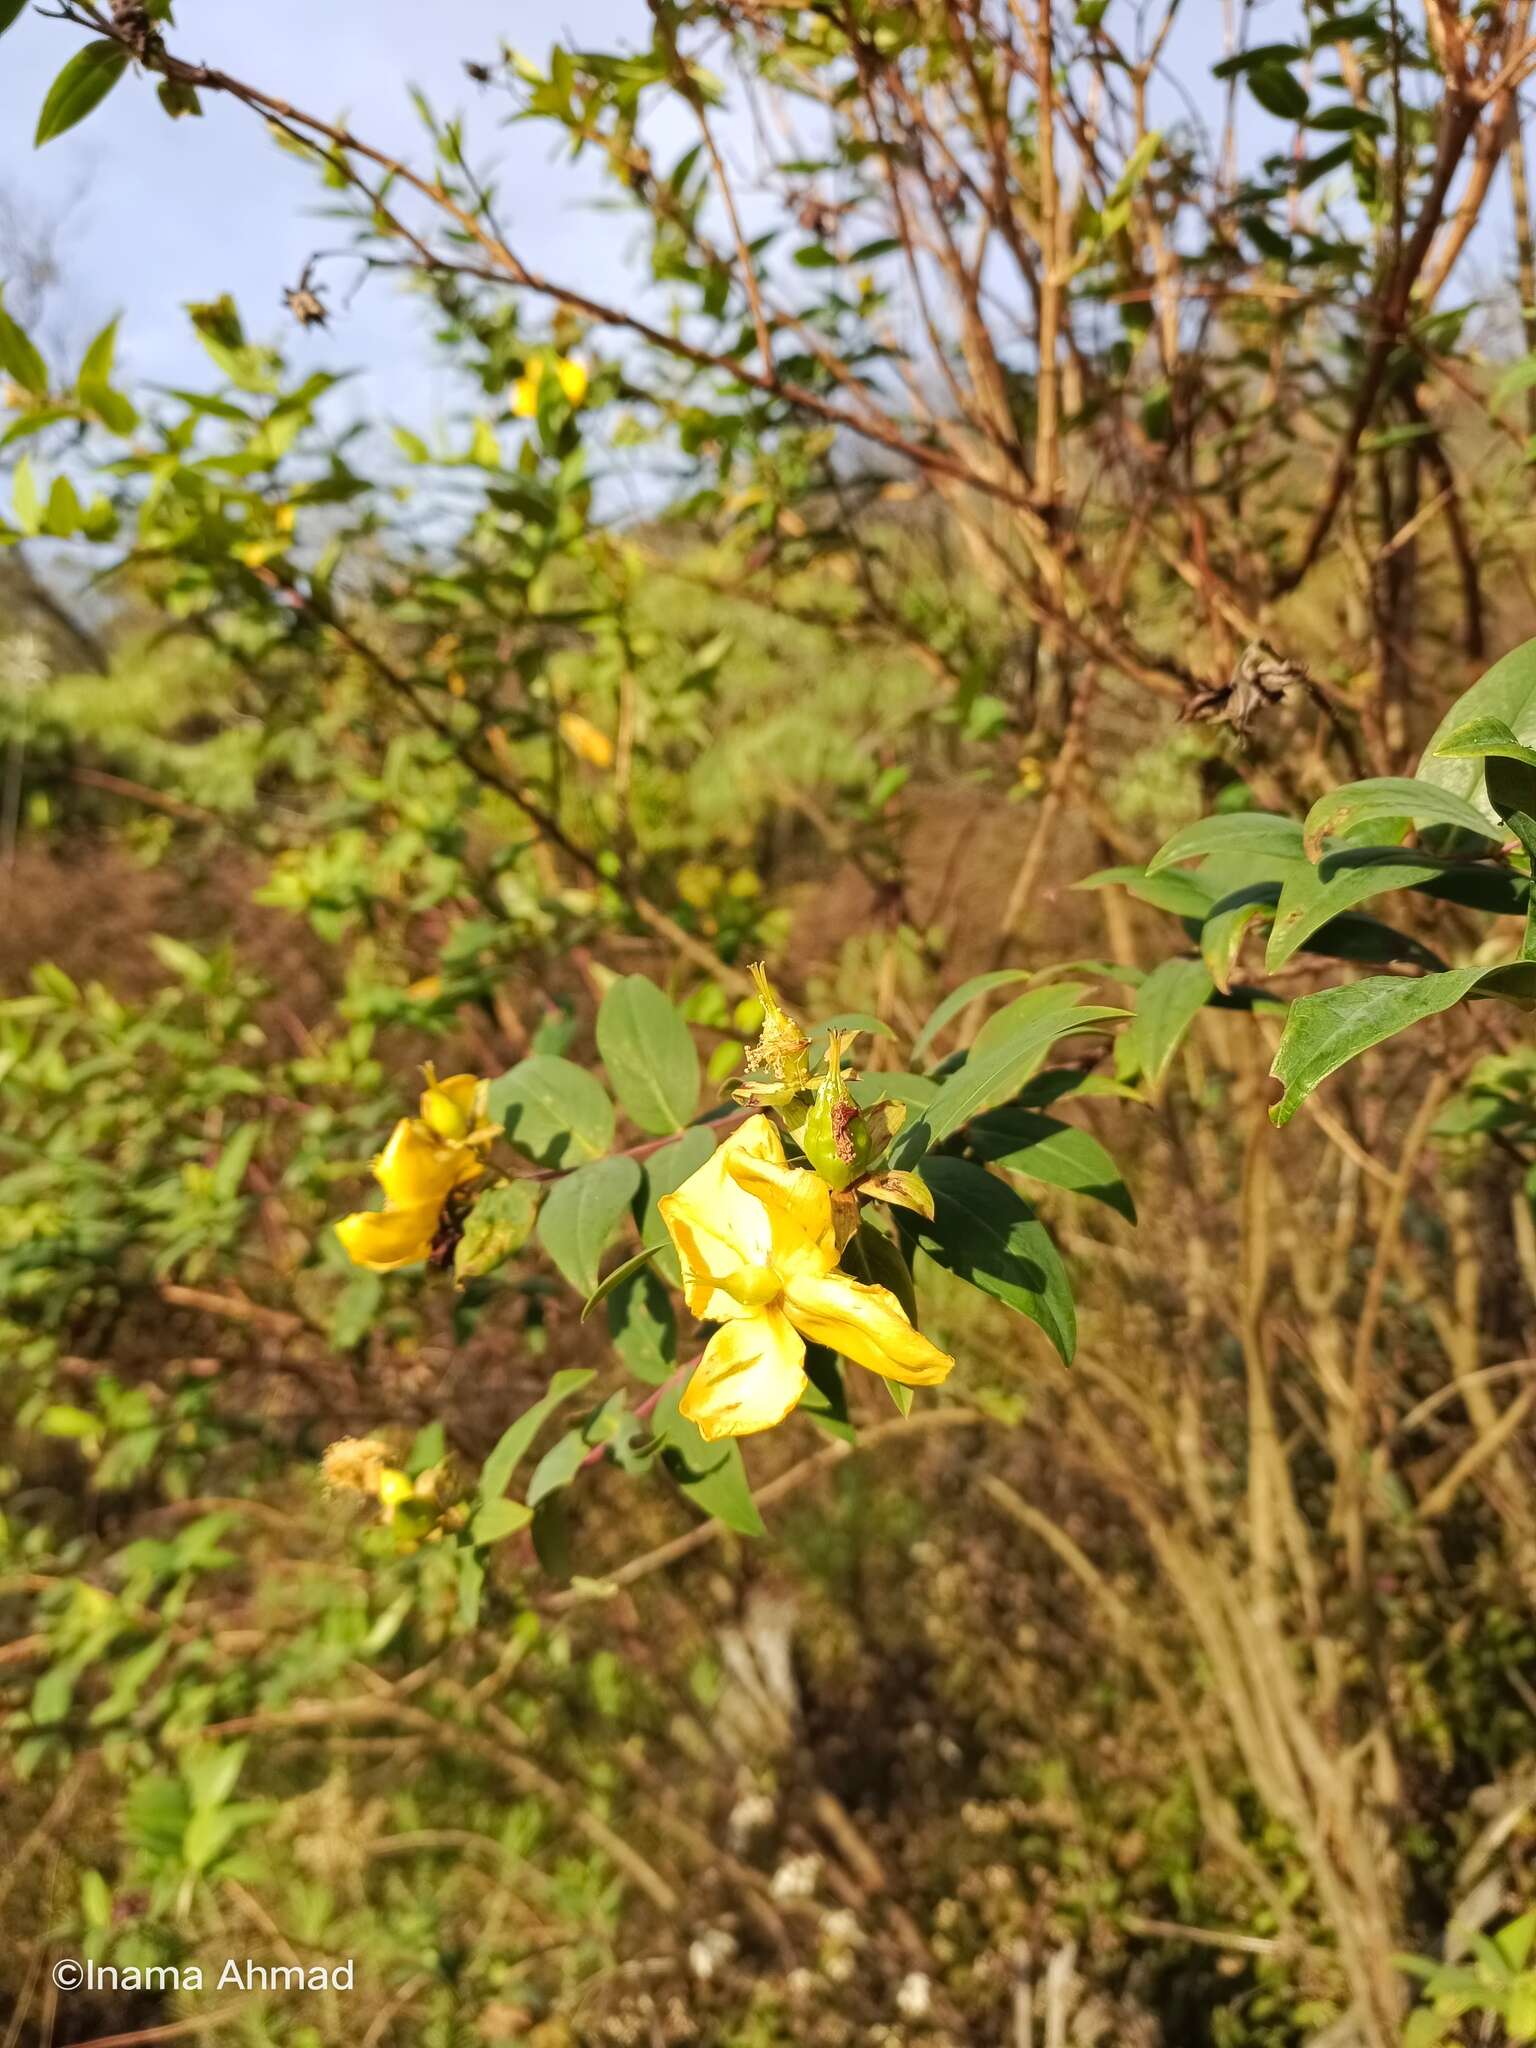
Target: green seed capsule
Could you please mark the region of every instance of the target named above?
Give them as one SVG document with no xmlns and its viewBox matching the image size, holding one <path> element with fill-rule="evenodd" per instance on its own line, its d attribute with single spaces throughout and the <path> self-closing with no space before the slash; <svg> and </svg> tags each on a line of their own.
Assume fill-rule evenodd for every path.
<svg viewBox="0 0 1536 2048">
<path fill-rule="evenodd" d="M 799 1136 L 799 1142 L 815 1172 L 834 1190 L 844 1190 L 866 1170 L 872 1153 L 872 1136 L 864 1116 L 853 1099 L 841 1074 L 841 1056 L 847 1040 L 843 1033 L 829 1033 L 826 1067 Z"/>
</svg>

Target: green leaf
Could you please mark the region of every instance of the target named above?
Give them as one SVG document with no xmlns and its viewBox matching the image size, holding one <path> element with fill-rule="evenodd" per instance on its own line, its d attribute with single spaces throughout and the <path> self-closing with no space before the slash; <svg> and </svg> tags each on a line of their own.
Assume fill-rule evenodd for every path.
<svg viewBox="0 0 1536 2048">
<path fill-rule="evenodd" d="M 1309 812 L 1304 827 L 1307 852 L 1315 859 L 1326 834 L 1341 836 L 1364 825 L 1404 820 L 1414 825 L 1447 824 L 1490 837 L 1489 816 L 1475 808 L 1463 794 L 1425 779 L 1418 778 L 1376 778 L 1342 786 L 1319 799 Z"/>
<path fill-rule="evenodd" d="M 967 1134 L 968 1150 L 980 1160 L 1104 1203 L 1133 1223 L 1137 1221 L 1134 1201 L 1112 1157 L 1095 1136 L 1041 1113 L 1009 1107 L 976 1120 Z"/>
<path fill-rule="evenodd" d="M 404 1467 L 408 1475 L 414 1478 L 440 1464 L 446 1455 L 446 1433 L 443 1423 L 438 1419 L 421 1427 L 413 1439 Z"/>
<path fill-rule="evenodd" d="M 21 326 L 0 307 L 0 366 L 14 382 L 35 397 L 46 397 L 49 387 L 49 375 L 43 358 Z M 0 22 L 0 34 L 6 24 Z"/>
<path fill-rule="evenodd" d="M 613 1141 L 616 1117 L 612 1102 L 596 1078 L 581 1067 L 554 1055 L 534 1054 L 490 1083 L 487 1113 L 491 1121 L 505 1126 L 508 1141 L 518 1150 L 545 1167 L 568 1168 L 605 1155 Z"/>
<path fill-rule="evenodd" d="M 925 1169 L 935 1198 L 936 1212 L 932 1223 L 900 1211 L 897 1220 L 902 1232 L 940 1265 L 1039 1325 L 1068 1365 L 1075 1351 L 1076 1319 L 1070 1284 L 1054 1243 L 1029 1206 L 1011 1187 L 983 1168 L 963 1159 L 931 1158 Z"/>
<path fill-rule="evenodd" d="M 25 534 L 34 535 L 40 531 L 42 520 L 42 506 L 30 458 L 25 456 L 17 463 L 12 480 L 12 494 L 17 523 Z"/>
<path fill-rule="evenodd" d="M 79 1440 L 87 1440 L 101 1436 L 105 1427 L 102 1420 L 90 1412 L 69 1404 L 53 1404 L 43 1409 L 36 1426 L 41 1435 Z"/>
<path fill-rule="evenodd" d="M 841 1268 L 866 1284 L 884 1287 L 897 1297 L 910 1321 L 917 1322 L 917 1302 L 911 1270 L 900 1248 L 872 1223 L 864 1221 L 844 1249 L 841 1258 Z M 921 1219 L 910 1226 L 914 1230 L 921 1229 L 928 1219 Z"/>
<path fill-rule="evenodd" d="M 1200 928 L 1200 945 L 1202 958 L 1217 990 L 1224 994 L 1229 990 L 1231 979 L 1247 929 L 1254 922 L 1268 917 L 1280 897 L 1282 884 L 1275 882 L 1259 882 L 1235 891 L 1216 902 Z"/>
<path fill-rule="evenodd" d="M 1399 852 L 1397 858 L 1354 864 L 1327 860 L 1320 867 L 1300 866 L 1285 881 L 1276 908 L 1264 962 L 1269 972 L 1275 972 L 1324 927 L 1354 905 L 1382 893 L 1409 888 L 1437 879 L 1442 869 L 1434 859 L 1418 860 L 1412 852 Z M 1372 854 L 1389 854 L 1391 849 L 1370 848 Z"/>
<path fill-rule="evenodd" d="M 532 1234 L 539 1204 L 539 1184 L 522 1180 L 491 1189 L 479 1197 L 469 1213 L 455 1255 L 455 1277 L 460 1283 L 489 1274 L 522 1247 Z"/>
<path fill-rule="evenodd" d="M 998 988 L 1030 979 L 1030 971 L 1025 969 L 1000 969 L 972 977 L 943 998 L 930 1015 L 913 1045 L 911 1056 L 914 1062 L 918 1061 L 950 1021 L 961 1013 L 973 1000 Z"/>
<path fill-rule="evenodd" d="M 805 1366 L 808 1385 L 798 1405 L 799 1410 L 827 1434 L 847 1443 L 855 1443 L 857 1434 L 848 1417 L 842 1362 L 836 1354 L 819 1345 L 807 1346 Z"/>
<path fill-rule="evenodd" d="M 664 1394 L 653 1415 L 654 1432 L 663 1440 L 662 1464 L 688 1500 L 705 1516 L 722 1521 L 728 1527 L 744 1535 L 759 1536 L 765 1533 L 762 1520 L 753 1500 L 740 1447 L 734 1439 L 710 1444 L 677 1409 L 684 1389 L 676 1386 Z"/>
<path fill-rule="evenodd" d="M 1139 866 L 1119 866 L 1099 871 L 1074 885 L 1078 889 L 1095 889 L 1108 886 L 1123 886 L 1135 899 L 1175 915 L 1203 919 L 1216 897 L 1211 883 L 1194 874 L 1170 868 L 1153 875 Z"/>
<path fill-rule="evenodd" d="M 1303 827 L 1294 819 L 1266 812 L 1247 811 L 1202 818 L 1181 829 L 1166 841 L 1147 864 L 1145 874 L 1151 878 L 1178 861 L 1220 853 L 1258 854 L 1283 860 L 1304 858 Z"/>
<path fill-rule="evenodd" d="M 658 1206 L 661 1197 L 674 1191 L 714 1154 L 715 1138 L 708 1126 L 692 1126 L 676 1140 L 650 1155 L 644 1164 L 644 1199 L 636 1218 L 642 1243 L 662 1245 L 656 1260 L 657 1267 L 675 1285 L 681 1285 L 681 1272 Z"/>
<path fill-rule="evenodd" d="M 1098 1029 L 1103 1022 L 1125 1016 L 1124 1010 L 1097 1006 L 1080 1006 L 1035 1016 L 1010 1038 L 980 1055 L 972 1055 L 943 1085 L 917 1119 L 898 1134 L 892 1154 L 893 1165 L 914 1166 L 927 1148 L 937 1144 L 987 1109 L 1009 1100 L 1037 1071 L 1051 1045 L 1063 1038 Z"/>
<path fill-rule="evenodd" d="M 642 1184 L 641 1166 L 630 1157 L 616 1156 L 593 1161 L 556 1183 L 545 1199 L 538 1223 L 539 1241 L 567 1281 L 586 1301 L 597 1287 L 602 1254 Z"/>
<path fill-rule="evenodd" d="M 1087 991 L 1086 985 L 1079 982 L 1056 982 L 1026 992 L 1005 1005 L 982 1025 L 968 1050 L 967 1059 L 973 1059 L 1006 1042 L 1039 1017 L 1071 1009 Z"/>
<path fill-rule="evenodd" d="M 1536 962 L 1490 968 L 1468 967 L 1411 978 L 1380 975 L 1297 999 L 1292 1005 L 1270 1073 L 1284 1084 L 1284 1097 L 1269 1113 L 1277 1127 L 1287 1123 L 1306 1096 L 1337 1069 L 1366 1050 L 1427 1017 L 1442 1012 L 1481 988 L 1521 1000 L 1536 994 Z"/>
<path fill-rule="evenodd" d="M 1505 1965 L 1512 1971 L 1518 1973 L 1525 1970 L 1536 1936 L 1536 1911 L 1529 1911 L 1507 1923 L 1493 1935 L 1494 1943 Z"/>
<path fill-rule="evenodd" d="M 557 1439 L 542 1456 L 529 1479 L 526 1496 L 529 1508 L 536 1508 L 540 1503 L 572 1482 L 594 1445 L 585 1432 L 588 1425 L 578 1425 Z"/>
<path fill-rule="evenodd" d="M 1483 715 L 1457 727 L 1434 747 L 1435 757 L 1445 759 L 1484 759 L 1493 755 L 1536 767 L 1536 750 L 1520 741 L 1504 719 Z"/>
<path fill-rule="evenodd" d="M 634 973 L 615 982 L 605 994 L 596 1019 L 597 1046 L 618 1100 L 634 1123 L 649 1134 L 664 1134 L 683 1129 L 697 1109 L 700 1078 L 698 1054 L 687 1026 L 669 998 L 647 977 Z"/>
<path fill-rule="evenodd" d="M 0 0 L 0 35 L 10 28 L 19 17 L 28 3 L 28 0 Z"/>
<path fill-rule="evenodd" d="M 651 1264 L 665 1248 L 661 1243 L 642 1249 L 604 1275 L 584 1303 L 579 1320 L 585 1322 L 593 1309 L 634 1275 Z"/>
<path fill-rule="evenodd" d="M 1196 1015 L 1207 1003 L 1213 991 L 1213 980 L 1203 960 L 1171 959 L 1160 964 L 1136 992 L 1135 1015 L 1117 1047 L 1117 1070 L 1124 1076 L 1140 1073 L 1149 1087 L 1156 1091 Z"/>
<path fill-rule="evenodd" d="M 1247 72 L 1246 82 L 1254 98 L 1268 111 L 1283 120 L 1300 122 L 1305 120 L 1310 104 L 1308 93 L 1298 79 L 1279 61 L 1262 63 Z"/>
<path fill-rule="evenodd" d="M 35 134 L 34 145 L 38 147 L 78 124 L 106 97 L 127 69 L 129 54 L 120 44 L 102 38 L 88 43 L 71 57 L 54 80 L 45 98 Z"/>
<path fill-rule="evenodd" d="M 1490 411 L 1498 413 L 1510 398 L 1536 385 L 1536 355 L 1527 355 L 1507 368 L 1495 382 L 1489 394 L 1488 403 Z"/>
<path fill-rule="evenodd" d="M 610 1338 L 628 1370 L 647 1384 L 660 1385 L 669 1377 L 677 1362 L 676 1318 L 669 1293 L 653 1272 L 640 1270 L 621 1282 L 607 1299 L 607 1313 Z"/>
<path fill-rule="evenodd" d="M 510 1425 L 487 1457 L 479 1477 L 478 1494 L 482 1503 L 501 1498 L 505 1493 L 513 1473 L 545 1421 L 558 1407 L 588 1384 L 596 1376 L 591 1369 L 566 1369 L 554 1374 L 544 1395 Z"/>
<path fill-rule="evenodd" d="M 1536 642 L 1525 642 L 1498 662 L 1450 707 L 1427 745 L 1414 779 L 1416 785 L 1427 785 L 1461 798 L 1477 811 L 1483 822 L 1476 828 L 1487 834 L 1498 822 L 1484 791 L 1481 765 L 1478 760 L 1440 756 L 1437 751 L 1443 742 L 1474 719 L 1497 718 L 1523 743 L 1536 745 Z"/>
<path fill-rule="evenodd" d="M 486 1501 L 474 1514 L 469 1531 L 471 1541 L 478 1545 L 490 1545 L 527 1528 L 533 1519 L 533 1509 L 522 1502 L 500 1497 Z"/>
</svg>

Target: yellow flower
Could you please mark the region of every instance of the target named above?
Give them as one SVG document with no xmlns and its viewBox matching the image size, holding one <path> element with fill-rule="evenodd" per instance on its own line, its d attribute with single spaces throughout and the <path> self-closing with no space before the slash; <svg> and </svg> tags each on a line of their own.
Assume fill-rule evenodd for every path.
<svg viewBox="0 0 1536 2048">
<path fill-rule="evenodd" d="M 479 1176 L 483 1169 L 477 1150 L 494 1132 L 474 1126 L 482 1086 L 473 1075 L 456 1075 L 439 1082 L 429 1066 L 418 1119 L 400 1119 L 372 1169 L 386 1199 L 383 1210 L 352 1213 L 336 1224 L 337 1235 L 352 1261 L 375 1271 L 386 1271 L 424 1260 L 432 1250 L 445 1204 L 455 1189 Z"/>
<path fill-rule="evenodd" d="M 561 735 L 571 752 L 588 765 L 599 770 L 607 770 L 613 766 L 615 755 L 614 745 L 607 735 L 580 713 L 570 710 L 561 713 L 558 722 Z"/>
<path fill-rule="evenodd" d="M 693 1176 L 660 1202 L 660 1213 L 678 1251 L 687 1305 L 696 1318 L 719 1323 L 682 1397 L 679 1410 L 710 1440 L 753 1433 L 776 1425 L 797 1404 L 807 1384 L 804 1362 L 806 1341 L 818 1343 L 881 1375 L 911 1385 L 936 1385 L 949 1374 L 954 1361 L 917 1332 L 893 1292 L 855 1280 L 839 1270 L 830 1190 L 815 1173 L 788 1165 L 778 1131 L 766 1115 L 750 1117 Z"/>
<path fill-rule="evenodd" d="M 512 385 L 510 400 L 512 413 L 519 418 L 534 418 L 538 410 L 539 391 L 545 369 L 544 358 L 534 357 L 527 362 L 524 372 Z M 564 397 L 572 407 L 580 406 L 585 396 L 590 382 L 586 367 L 573 359 L 558 355 L 553 362 L 554 375 Z"/>
</svg>

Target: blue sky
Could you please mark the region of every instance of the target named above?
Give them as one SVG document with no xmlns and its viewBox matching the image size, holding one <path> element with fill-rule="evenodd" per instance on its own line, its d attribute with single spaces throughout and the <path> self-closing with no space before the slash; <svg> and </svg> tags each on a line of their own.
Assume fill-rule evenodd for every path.
<svg viewBox="0 0 1536 2048">
<path fill-rule="evenodd" d="M 329 335 L 296 336 L 279 303 L 311 251 L 340 237 L 314 214 L 321 197 L 314 174 L 273 146 L 260 122 L 236 105 L 210 97 L 202 123 L 168 121 L 145 79 L 127 79 L 83 127 L 34 152 L 31 131 L 48 82 L 79 40 L 68 26 L 28 12 L 0 42 L 0 197 L 22 215 L 63 220 L 58 252 L 64 276 L 43 334 L 64 333 L 77 348 L 109 316 L 124 313 L 119 352 L 125 381 L 206 379 L 208 366 L 182 311 L 185 302 L 234 293 L 255 336 L 282 338 L 299 360 L 363 370 L 350 403 L 428 424 L 456 405 L 460 396 L 425 344 L 422 315 L 384 280 L 374 281 Z M 491 56 L 503 39 L 543 59 L 553 36 L 599 47 L 649 40 L 646 0 L 562 0 L 557 13 L 538 0 L 180 0 L 175 46 L 324 114 L 344 114 L 361 135 L 419 158 L 419 128 L 405 88 L 417 83 L 442 110 L 469 109 L 480 149 L 501 159 L 503 210 L 517 248 L 534 266 L 632 304 L 637 288 L 626 266 L 635 224 L 592 206 L 595 176 L 555 156 L 552 132 L 541 126 L 496 128 L 494 108 L 462 73 L 464 58 Z M 1166 60 L 1188 97 L 1162 82 L 1153 119 L 1184 119 L 1192 102 L 1209 121 L 1219 118 L 1219 98 L 1208 68 L 1220 53 L 1218 0 L 1185 0 Z M 1252 14 L 1249 40 L 1284 39 L 1301 20 L 1300 0 L 1267 0 Z M 1276 147 L 1288 133 L 1250 102 L 1242 115 L 1246 152 Z M 1508 241 L 1502 192 L 1491 206 L 1498 225 L 1481 250 L 1484 263 Z M 338 264 L 330 275 L 338 297 L 356 272 Z"/>
<path fill-rule="evenodd" d="M 281 288 L 295 281 L 310 250 L 344 237 L 313 216 L 321 191 L 313 172 L 276 148 L 252 114 L 209 96 L 201 123 L 169 121 L 145 79 L 129 77 L 80 128 L 34 151 L 31 136 L 47 84 L 80 39 L 66 24 L 29 13 L 0 42 L 0 194 L 20 216 L 63 220 L 58 251 L 63 277 L 44 332 L 64 330 L 77 345 L 114 313 L 124 313 L 119 359 L 127 378 L 205 378 L 210 366 L 188 327 L 183 305 L 231 291 L 239 301 L 251 332 L 311 348 L 318 365 L 360 364 L 379 385 L 408 362 L 419 381 L 408 409 L 422 419 L 451 397 L 421 340 L 421 317 L 385 279 L 373 282 L 332 334 L 296 338 L 280 307 Z M 493 55 L 501 39 L 542 58 L 556 32 L 601 45 L 646 27 L 645 0 L 576 0 L 559 14 L 525 0 L 182 0 L 174 46 L 326 116 L 345 114 L 357 131 L 386 148 L 419 153 L 419 127 L 405 87 L 417 83 L 442 110 L 481 107 L 472 131 L 502 159 L 506 215 L 529 262 L 612 281 L 620 275 L 634 226 L 583 203 L 594 189 L 579 167 L 553 160 L 550 132 L 530 127 L 497 131 L 491 106 L 463 74 L 463 59 Z M 357 271 L 338 264 L 331 278 L 345 292 Z"/>
</svg>

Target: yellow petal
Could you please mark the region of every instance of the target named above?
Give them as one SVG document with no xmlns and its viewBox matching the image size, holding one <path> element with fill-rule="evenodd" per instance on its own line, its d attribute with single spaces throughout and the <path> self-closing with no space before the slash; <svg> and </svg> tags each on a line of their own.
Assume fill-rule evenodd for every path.
<svg viewBox="0 0 1536 2048">
<path fill-rule="evenodd" d="M 765 1116 L 753 1116 L 674 1192 L 660 1199 L 659 1211 L 676 1247 L 682 1269 L 685 1299 L 691 1313 L 703 1320 L 725 1321 L 743 1314 L 742 1304 L 719 1287 L 717 1282 L 735 1275 L 742 1268 L 768 1265 L 773 1239 L 768 1213 L 760 1201 L 741 1187 L 730 1171 L 731 1161 L 746 1152 L 784 1158 L 777 1132 Z"/>
<path fill-rule="evenodd" d="M 334 1228 L 345 1250 L 353 1262 L 375 1271 L 387 1271 L 424 1260 L 430 1252 L 438 1226 L 440 1204 L 433 1202 L 375 1212 L 358 1212 L 341 1219 Z"/>
<path fill-rule="evenodd" d="M 511 410 L 515 417 L 528 418 L 536 415 L 538 407 L 538 389 L 543 367 L 541 362 L 536 359 L 529 364 L 525 373 L 516 380 L 511 389 Z"/>
<path fill-rule="evenodd" d="M 915 1385 L 935 1385 L 947 1377 L 955 1361 L 940 1351 L 912 1325 L 896 1296 L 887 1288 L 861 1283 L 838 1271 L 824 1276 L 802 1274 L 791 1279 L 784 1302 L 785 1310 L 802 1336 L 888 1378 Z"/>
<path fill-rule="evenodd" d="M 771 1310 L 747 1315 L 720 1328 L 711 1339 L 680 1400 L 679 1411 L 710 1441 L 762 1431 L 780 1422 L 797 1403 L 807 1384 L 804 1365 L 805 1346 L 781 1311 Z"/>
<path fill-rule="evenodd" d="M 582 364 L 572 359 L 561 357 L 556 364 L 556 374 L 561 391 L 571 406 L 579 406 L 586 395 L 589 381 L 587 370 Z"/>
<path fill-rule="evenodd" d="M 401 1119 L 374 1165 L 374 1174 L 390 1207 L 400 1209 L 431 1203 L 440 1206 L 454 1187 L 473 1177 L 481 1169 L 473 1154 L 460 1147 L 444 1144 L 423 1125 L 411 1119 Z"/>
<path fill-rule="evenodd" d="M 832 1271 L 838 1260 L 829 1187 L 818 1174 L 786 1164 L 750 1151 L 726 1150 L 726 1167 L 737 1185 L 760 1201 L 768 1215 L 771 1241 L 770 1262 L 785 1280 L 800 1272 L 822 1274 Z"/>
<path fill-rule="evenodd" d="M 480 1082 L 474 1074 L 459 1074 L 439 1080 L 429 1066 L 426 1070 L 428 1084 L 420 1099 L 420 1117 L 438 1137 L 447 1140 L 460 1139 L 474 1126 Z"/>
</svg>

